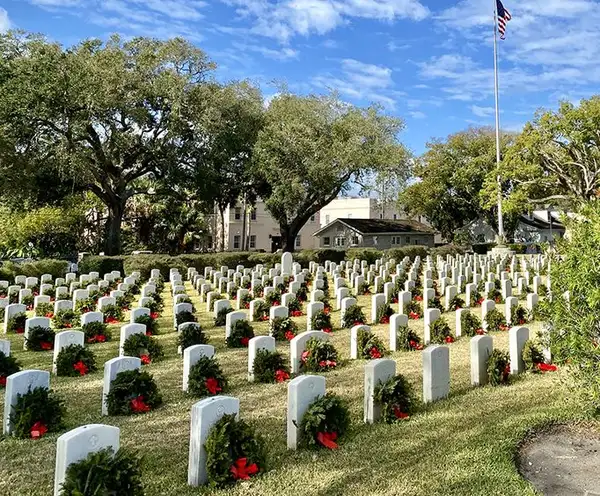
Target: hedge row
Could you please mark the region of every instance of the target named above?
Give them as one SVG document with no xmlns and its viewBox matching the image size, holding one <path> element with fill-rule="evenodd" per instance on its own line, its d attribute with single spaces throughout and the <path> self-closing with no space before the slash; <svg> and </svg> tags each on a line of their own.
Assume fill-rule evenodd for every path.
<svg viewBox="0 0 600 496">
<path fill-rule="evenodd" d="M 50 274 L 55 278 L 64 276 L 67 271 L 68 266 L 68 262 L 63 260 L 44 259 L 41 260 L 23 263 L 3 262 L 0 268 L 0 280 L 14 281 L 15 276 L 20 275 L 24 275 L 28 277 L 39 277 L 44 274 Z"/>
</svg>

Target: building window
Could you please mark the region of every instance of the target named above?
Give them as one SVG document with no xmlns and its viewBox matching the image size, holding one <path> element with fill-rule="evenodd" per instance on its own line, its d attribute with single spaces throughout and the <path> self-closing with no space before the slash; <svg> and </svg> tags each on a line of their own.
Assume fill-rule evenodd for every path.
<svg viewBox="0 0 600 496">
<path fill-rule="evenodd" d="M 353 236 L 352 239 L 352 244 L 354 245 L 358 245 L 359 243 L 359 237 L 357 236 Z"/>
<path fill-rule="evenodd" d="M 256 235 L 252 235 L 250 236 L 249 247 L 252 249 L 256 248 Z"/>
<path fill-rule="evenodd" d="M 255 221 L 257 217 L 256 208 L 253 208 L 251 211 L 251 217 L 250 215 L 251 220 Z"/>
<path fill-rule="evenodd" d="M 336 237 L 335 240 L 335 246 L 345 246 L 346 240 L 344 237 Z"/>
<path fill-rule="evenodd" d="M 393 219 L 396 220 L 397 220 L 397 214 L 393 214 Z"/>
<path fill-rule="evenodd" d="M 330 223 L 330 215 L 326 215 L 325 218 L 325 223 L 328 224 Z"/>
<path fill-rule="evenodd" d="M 209 248 L 212 248 L 213 246 L 213 238 L 212 236 L 208 236 L 207 240 L 207 244 Z"/>
<path fill-rule="evenodd" d="M 311 222 L 315 222 L 316 215 L 315 217 L 314 213 L 312 216 L 311 214 L 310 220 Z"/>
<path fill-rule="evenodd" d="M 236 249 L 240 249 L 240 245 L 241 237 L 240 235 L 235 235 L 234 238 L 234 244 L 233 248 Z"/>
<path fill-rule="evenodd" d="M 324 237 L 323 240 L 323 245 L 326 246 L 330 246 L 331 243 L 330 238 L 331 237 Z"/>
<path fill-rule="evenodd" d="M 295 240 L 295 245 L 296 247 L 300 247 L 301 245 L 301 235 L 298 235 Z"/>
<path fill-rule="evenodd" d="M 406 244 L 410 244 L 410 236 L 406 236 L 405 240 Z"/>
<path fill-rule="evenodd" d="M 241 207 L 235 207 L 235 220 L 241 220 Z"/>
</svg>

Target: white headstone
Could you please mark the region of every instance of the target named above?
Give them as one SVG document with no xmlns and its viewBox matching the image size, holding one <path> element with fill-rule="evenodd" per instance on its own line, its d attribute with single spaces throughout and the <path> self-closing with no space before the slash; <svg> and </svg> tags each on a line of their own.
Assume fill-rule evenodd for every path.
<svg viewBox="0 0 600 496">
<path fill-rule="evenodd" d="M 87 312 L 89 313 L 82 314 L 80 320 L 82 326 L 89 323 L 94 322 L 102 322 L 104 321 L 104 317 L 102 312 Z"/>
<path fill-rule="evenodd" d="M 435 308 L 425 310 L 424 315 L 424 341 L 427 346 L 431 340 L 431 325 L 437 320 L 441 318 L 441 313 L 439 309 Z"/>
<path fill-rule="evenodd" d="M 340 320 L 342 327 L 343 325 L 344 317 L 346 310 L 352 306 L 357 304 L 357 300 L 356 299 L 351 297 L 348 297 L 343 299 L 341 303 Z"/>
<path fill-rule="evenodd" d="M 130 315 L 130 322 L 131 324 L 135 323 L 137 318 L 143 316 L 150 316 L 151 312 L 149 308 L 142 307 L 138 307 L 131 310 Z"/>
<path fill-rule="evenodd" d="M 226 315 L 225 336 L 227 339 L 231 334 L 232 328 L 237 321 L 243 320 L 247 320 L 248 317 L 245 311 L 234 311 Z"/>
<path fill-rule="evenodd" d="M 49 380 L 50 376 L 49 372 L 40 370 L 24 370 L 11 375 L 7 377 L 6 384 L 3 417 L 3 431 L 6 436 L 12 434 L 12 425 L 10 421 L 10 417 L 13 413 L 13 409 L 17 401 L 17 395 L 23 395 L 37 388 L 49 388 Z"/>
<path fill-rule="evenodd" d="M 377 320 L 377 314 L 379 307 L 386 304 L 386 297 L 384 293 L 379 293 L 371 296 L 371 322 L 375 325 L 379 323 Z"/>
<path fill-rule="evenodd" d="M 31 328 L 37 327 L 50 328 L 50 319 L 45 317 L 35 317 L 26 319 L 25 323 L 24 334 L 24 342 L 23 349 L 27 351 L 27 340 L 29 337 L 29 332 Z"/>
<path fill-rule="evenodd" d="M 26 313 L 26 306 L 21 304 L 10 304 L 5 307 L 4 324 L 4 333 L 7 334 L 9 320 L 16 315 L 23 313 Z"/>
<path fill-rule="evenodd" d="M 104 365 L 103 391 L 102 396 L 102 415 L 108 415 L 108 410 L 107 397 L 110 391 L 112 381 L 116 378 L 117 374 L 124 371 L 135 370 L 141 368 L 141 359 L 136 357 L 117 357 L 107 361 Z"/>
<path fill-rule="evenodd" d="M 487 368 L 489 358 L 493 350 L 493 339 L 491 336 L 483 335 L 472 337 L 470 341 L 471 365 L 471 384 L 474 386 L 482 386 L 487 384 L 489 380 Z"/>
<path fill-rule="evenodd" d="M 522 357 L 522 354 L 525 343 L 529 340 L 529 329 L 525 327 L 512 327 L 509 331 L 509 344 L 510 364 L 511 374 L 515 375 L 525 372 L 525 364 Z"/>
<path fill-rule="evenodd" d="M 72 330 L 63 331 L 56 334 L 54 343 L 53 366 L 53 374 L 57 374 L 56 364 L 58 356 L 61 350 L 66 347 L 72 345 L 77 345 L 84 346 L 85 342 L 85 336 L 84 332 L 80 331 Z"/>
<path fill-rule="evenodd" d="M 192 367 L 203 357 L 213 357 L 215 353 L 214 347 L 210 345 L 200 345 L 193 345 L 188 347 L 183 350 L 183 391 L 187 393 L 189 385 L 189 374 Z M 185 324 L 181 324 L 183 327 Z M 194 323 L 193 325 L 198 325 Z"/>
<path fill-rule="evenodd" d="M 442 345 L 432 345 L 425 349 L 423 353 L 423 401 L 427 403 L 448 397 L 450 384 L 449 355 L 449 347 Z"/>
<path fill-rule="evenodd" d="M 400 328 L 408 326 L 408 316 L 403 314 L 394 314 L 390 317 L 389 332 L 390 332 L 389 339 L 389 343 L 390 351 L 397 351 L 397 333 Z"/>
<path fill-rule="evenodd" d="M 119 355 L 124 357 L 124 352 L 123 347 L 125 342 L 131 335 L 138 334 L 146 334 L 146 325 L 137 323 L 132 324 L 128 324 L 121 327 L 120 332 L 120 338 Z"/>
<path fill-rule="evenodd" d="M 288 387 L 287 420 L 287 445 L 288 449 L 297 450 L 299 443 L 299 429 L 304 415 L 310 404 L 320 397 L 324 396 L 326 391 L 325 380 L 324 376 L 307 375 L 297 377 L 289 382 Z"/>
<path fill-rule="evenodd" d="M 291 373 L 296 374 L 300 372 L 301 364 L 301 357 L 307 342 L 313 338 L 327 341 L 331 338 L 329 334 L 321 331 L 307 331 L 297 335 L 290 342 L 290 353 Z"/>
<path fill-rule="evenodd" d="M 359 331 L 364 331 L 368 333 L 372 333 L 370 327 L 365 325 L 360 325 L 351 327 L 351 348 L 350 359 L 358 359 L 358 346 L 357 339 Z"/>
<path fill-rule="evenodd" d="M 248 347 L 248 381 L 253 383 L 254 379 L 254 361 L 256 357 L 257 351 L 263 349 L 271 352 L 275 351 L 276 347 L 276 343 L 275 338 L 267 336 L 257 336 L 249 340 Z"/>
<path fill-rule="evenodd" d="M 369 361 L 365 367 L 364 380 L 364 423 L 373 423 L 379 419 L 381 415 L 381 406 L 373 400 L 373 394 L 375 389 L 380 383 L 384 383 L 388 380 L 396 375 L 396 361 L 388 359 L 377 359 Z"/>
</svg>

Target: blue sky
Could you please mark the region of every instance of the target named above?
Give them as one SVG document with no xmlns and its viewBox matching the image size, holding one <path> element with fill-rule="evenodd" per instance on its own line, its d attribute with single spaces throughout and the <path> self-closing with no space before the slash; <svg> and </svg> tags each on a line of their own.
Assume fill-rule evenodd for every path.
<svg viewBox="0 0 600 496">
<path fill-rule="evenodd" d="M 430 137 L 442 137 L 472 125 L 494 125 L 492 26 L 493 0 L 210 0 L 0 0 L 0 31 L 15 28 L 42 33 L 68 46 L 88 37 L 106 38 L 114 31 L 125 36 L 185 37 L 204 49 L 219 66 L 218 77 L 223 80 L 248 78 L 260 85 L 267 99 L 275 94 L 281 82 L 297 93 L 324 92 L 329 88 L 336 89 L 344 99 L 359 105 L 377 102 L 383 105 L 388 113 L 402 117 L 407 125 L 401 139 L 415 152 L 421 153 Z M 600 38 L 598 0 L 505 0 L 504 5 L 514 17 L 508 25 L 507 40 L 500 43 L 501 127 L 512 131 L 519 130 L 538 108 L 554 108 L 561 99 L 575 101 L 592 96 L 600 81 L 600 59 L 597 55 Z"/>
</svg>

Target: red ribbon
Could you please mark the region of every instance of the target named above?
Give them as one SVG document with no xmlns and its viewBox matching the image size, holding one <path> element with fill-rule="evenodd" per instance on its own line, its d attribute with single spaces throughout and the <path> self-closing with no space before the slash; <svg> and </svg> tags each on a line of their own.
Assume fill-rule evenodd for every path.
<svg viewBox="0 0 600 496">
<path fill-rule="evenodd" d="M 242 337 L 240 341 L 242 345 L 242 346 L 247 347 L 249 343 L 250 338 L 248 337 Z"/>
<path fill-rule="evenodd" d="M 322 331 L 326 333 L 332 334 L 330 333 L 332 333 L 332 329 L 330 328 L 324 328 Z"/>
<path fill-rule="evenodd" d="M 88 368 L 83 361 L 79 361 L 73 365 L 74 370 L 76 370 L 82 376 L 86 375 L 87 374 L 89 370 Z"/>
<path fill-rule="evenodd" d="M 409 418 L 409 415 L 406 413 L 402 412 L 400 408 L 398 406 L 394 406 L 393 408 L 393 412 L 396 418 L 404 420 Z"/>
<path fill-rule="evenodd" d="M 537 367 L 542 373 L 547 372 L 554 372 L 558 370 L 558 368 L 556 365 L 543 363 L 537 363 L 536 365 Z"/>
<path fill-rule="evenodd" d="M 251 475 L 257 474 L 259 470 L 257 465 L 254 463 L 248 465 L 247 458 L 241 458 L 236 460 L 235 464 L 231 466 L 230 470 L 235 480 L 249 480 Z"/>
<path fill-rule="evenodd" d="M 317 441 L 325 447 L 329 449 L 337 449 L 338 445 L 335 442 L 338 436 L 336 432 L 319 432 L 317 435 Z"/>
<path fill-rule="evenodd" d="M 370 349 L 369 353 L 371 358 L 374 359 L 378 359 L 382 357 L 382 355 L 380 351 L 377 347 L 374 347 Z"/>
<path fill-rule="evenodd" d="M 150 410 L 150 406 L 148 405 L 144 402 L 144 397 L 141 395 L 131 400 L 131 407 L 132 411 L 137 413 L 146 412 Z"/>
<path fill-rule="evenodd" d="M 452 336 L 448 336 L 445 338 L 445 342 L 448 343 L 453 343 L 455 341 L 453 337 Z"/>
<path fill-rule="evenodd" d="M 51 343 L 43 341 L 43 342 L 40 343 L 40 348 L 43 350 L 51 350 L 53 347 Z"/>
<path fill-rule="evenodd" d="M 4 375 L 0 375 L 0 385 L 1 387 L 5 387 L 6 385 L 7 377 Z"/>
<path fill-rule="evenodd" d="M 277 370 L 275 373 L 275 381 L 279 383 L 287 381 L 289 378 L 290 377 L 288 373 L 283 370 Z"/>
<path fill-rule="evenodd" d="M 288 330 L 285 334 L 285 338 L 289 341 L 291 341 L 295 336 L 293 332 Z"/>
<path fill-rule="evenodd" d="M 205 386 L 207 390 L 208 390 L 210 394 L 215 395 L 223 389 L 219 386 L 219 382 L 214 378 L 207 378 L 205 381 Z"/>
<path fill-rule="evenodd" d="M 31 438 L 36 439 L 38 439 L 42 437 L 48 430 L 47 426 L 42 422 L 37 420 L 31 428 L 30 432 Z"/>
<path fill-rule="evenodd" d="M 151 359 L 149 355 L 145 354 L 143 355 L 140 356 L 140 357 L 142 364 L 146 365 L 151 363 Z"/>
</svg>

